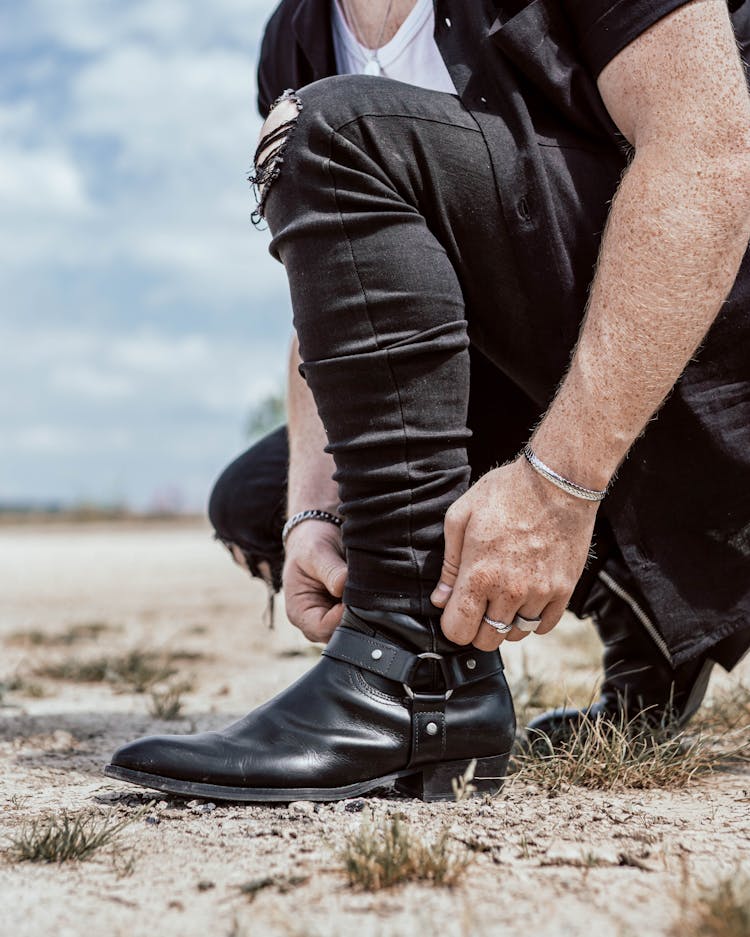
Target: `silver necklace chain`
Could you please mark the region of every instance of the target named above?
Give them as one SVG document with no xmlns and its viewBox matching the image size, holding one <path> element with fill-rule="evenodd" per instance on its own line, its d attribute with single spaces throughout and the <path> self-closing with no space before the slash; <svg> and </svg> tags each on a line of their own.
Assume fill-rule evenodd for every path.
<svg viewBox="0 0 750 937">
<path fill-rule="evenodd" d="M 363 70 L 363 74 L 380 75 L 384 72 L 378 57 L 378 53 L 393 6 L 393 0 L 389 0 L 377 40 L 373 49 L 369 50 L 361 43 L 364 50 L 370 54 L 365 63 Z M 348 0 L 341 0 L 346 20 L 355 37 L 363 36 L 360 25 Z"/>
</svg>

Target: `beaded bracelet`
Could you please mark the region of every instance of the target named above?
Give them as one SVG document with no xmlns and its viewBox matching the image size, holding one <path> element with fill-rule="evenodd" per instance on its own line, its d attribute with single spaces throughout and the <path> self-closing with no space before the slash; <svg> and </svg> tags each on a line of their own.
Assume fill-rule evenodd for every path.
<svg viewBox="0 0 750 937">
<path fill-rule="evenodd" d="M 282 545 L 285 547 L 287 539 L 291 531 L 301 523 L 307 520 L 318 520 L 325 521 L 339 527 L 343 524 L 343 519 L 327 511 L 319 509 L 308 509 L 297 513 L 287 520 L 282 530 Z"/>
</svg>

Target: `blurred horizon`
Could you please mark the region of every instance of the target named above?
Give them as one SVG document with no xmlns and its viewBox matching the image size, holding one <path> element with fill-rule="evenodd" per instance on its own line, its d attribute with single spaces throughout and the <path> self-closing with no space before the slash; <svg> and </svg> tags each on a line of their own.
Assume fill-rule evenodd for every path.
<svg viewBox="0 0 750 937">
<path fill-rule="evenodd" d="M 0 273 L 0 507 L 114 505 L 130 510 L 203 512 L 213 478 L 247 443 L 248 413 L 282 385 L 291 317 L 283 268 L 267 254 L 268 236 L 251 227 L 252 194 L 245 179 L 260 125 L 255 103 L 255 67 L 262 27 L 275 4 L 269 0 L 218 0 L 210 6 L 191 0 L 32 0 L 0 8 L 0 238 L 2 242 Z"/>
</svg>

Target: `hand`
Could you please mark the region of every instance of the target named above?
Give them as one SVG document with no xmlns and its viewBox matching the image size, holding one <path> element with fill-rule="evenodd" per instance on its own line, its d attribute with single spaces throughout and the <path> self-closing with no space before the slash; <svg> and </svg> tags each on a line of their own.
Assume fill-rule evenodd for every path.
<svg viewBox="0 0 750 937">
<path fill-rule="evenodd" d="M 526 618 L 542 618 L 537 634 L 547 633 L 559 622 L 587 559 L 598 504 L 574 498 L 542 478 L 522 458 L 486 474 L 450 507 L 445 518 L 445 551 L 441 579 L 430 600 L 443 610 L 441 627 L 447 638 L 461 645 L 472 643 L 480 650 L 495 650 L 503 640 L 520 640 L 528 635 L 515 628 L 505 637 L 481 620 L 483 615 L 509 624 L 518 613 Z"/>
<path fill-rule="evenodd" d="M 286 541 L 286 555 L 283 573 L 283 588 L 288 618 L 312 642 L 327 642 L 340 622 L 344 608 L 341 599 L 347 574 L 340 529 L 326 521 L 306 520 L 291 531 Z"/>
</svg>

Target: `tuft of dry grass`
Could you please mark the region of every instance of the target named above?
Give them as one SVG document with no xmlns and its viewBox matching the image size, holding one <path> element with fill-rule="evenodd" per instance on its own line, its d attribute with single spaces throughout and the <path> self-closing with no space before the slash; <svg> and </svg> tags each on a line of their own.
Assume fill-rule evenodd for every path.
<svg viewBox="0 0 750 937">
<path fill-rule="evenodd" d="M 48 632 L 37 629 L 12 632 L 6 640 L 11 644 L 36 647 L 52 647 L 69 646 L 83 642 L 96 640 L 104 633 L 118 630 L 117 627 L 102 621 L 90 621 L 72 625 L 61 633 Z"/>
<path fill-rule="evenodd" d="M 93 683 L 104 682 L 107 677 L 109 670 L 108 659 L 103 657 L 89 660 L 80 660 L 73 658 L 43 665 L 35 669 L 35 675 L 45 678 L 76 683 Z"/>
<path fill-rule="evenodd" d="M 167 687 L 163 690 L 152 688 L 150 692 L 149 713 L 155 718 L 166 720 L 175 720 L 181 715 L 184 701 L 182 695 L 192 687 L 188 682 L 180 682 Z"/>
<path fill-rule="evenodd" d="M 44 688 L 41 684 L 29 680 L 17 673 L 12 676 L 3 678 L 0 682 L 0 705 L 3 705 L 4 698 L 7 693 L 12 693 L 35 699 L 43 698 L 46 694 Z"/>
<path fill-rule="evenodd" d="M 310 875 L 271 875 L 254 879 L 237 886 L 239 893 L 252 902 L 260 892 L 269 888 L 273 888 L 280 894 L 287 894 L 295 888 L 307 883 L 310 879 Z"/>
<path fill-rule="evenodd" d="M 374 828 L 370 822 L 364 821 L 356 832 L 349 835 L 340 856 L 350 886 L 364 891 L 376 891 L 408 882 L 424 882 L 437 886 L 452 887 L 459 883 L 472 860 L 471 852 L 452 838 L 446 829 L 441 831 L 435 839 L 428 841 L 403 824 L 398 815 L 384 821 L 379 828 Z"/>
<path fill-rule="evenodd" d="M 711 884 L 704 884 L 696 887 L 689 893 L 680 896 L 683 904 L 678 920 L 673 924 L 671 932 L 674 937 L 750 937 L 750 879 L 739 871 L 733 875 L 719 880 Z"/>
<path fill-rule="evenodd" d="M 86 660 L 71 658 L 58 662 L 44 665 L 35 671 L 38 676 L 77 683 L 93 683 L 108 682 L 125 690 L 137 693 L 143 693 L 177 673 L 173 663 L 179 655 L 149 651 L 133 650 L 118 657 L 103 657 Z"/>
<path fill-rule="evenodd" d="M 474 782 L 477 760 L 472 759 L 466 769 L 463 775 L 451 779 L 451 783 L 454 796 L 456 803 L 460 803 L 471 798 L 472 795 L 478 790 Z"/>
<path fill-rule="evenodd" d="M 584 718 L 566 741 L 554 743 L 542 732 L 532 732 L 527 743 L 514 753 L 511 768 L 513 780 L 535 783 L 550 791 L 561 791 L 573 786 L 614 791 L 633 789 L 676 789 L 685 787 L 695 778 L 750 761 L 750 734 L 726 731 L 718 735 L 680 730 L 670 727 L 655 729 L 641 716 L 630 721 Z"/>
<path fill-rule="evenodd" d="M 103 847 L 113 843 L 120 832 L 141 814 L 117 821 L 94 814 L 80 814 L 72 816 L 64 812 L 29 821 L 11 838 L 7 853 L 10 859 L 17 862 L 29 861 L 34 862 L 60 863 L 73 860 L 84 860 Z"/>
</svg>

